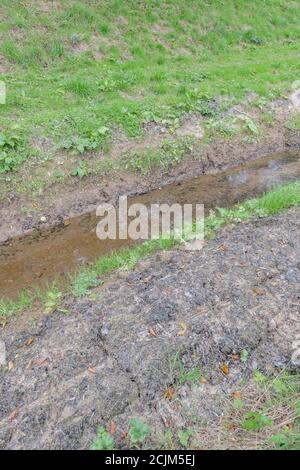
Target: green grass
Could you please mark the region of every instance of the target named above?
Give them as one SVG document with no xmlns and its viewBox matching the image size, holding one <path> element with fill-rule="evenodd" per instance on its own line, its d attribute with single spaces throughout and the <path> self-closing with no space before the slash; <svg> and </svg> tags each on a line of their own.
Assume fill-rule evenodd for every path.
<svg viewBox="0 0 300 470">
<path fill-rule="evenodd" d="M 275 215 L 290 207 L 296 206 L 300 205 L 300 181 L 281 186 L 257 198 L 246 201 L 236 205 L 232 208 L 220 208 L 210 213 L 205 219 L 205 237 L 210 240 L 219 230 L 227 224 L 236 224 L 240 222 L 249 220 L 254 216 L 265 217 Z M 81 297 L 87 294 L 89 290 L 101 284 L 102 282 L 101 276 L 109 274 L 118 269 L 122 269 L 129 270 L 134 268 L 139 261 L 160 250 L 166 250 L 174 248 L 180 241 L 172 239 L 166 239 L 150 240 L 143 243 L 131 246 L 101 258 L 88 268 L 84 268 L 78 273 L 73 276 L 70 283 L 72 294 L 77 297 Z M 0 299 L 0 319 L 4 320 L 14 315 L 31 306 L 35 300 L 40 299 L 45 304 L 47 300 L 47 293 L 36 292 L 31 294 L 23 293 L 16 301 L 12 300 Z M 59 287 L 54 285 L 48 291 L 58 293 Z"/>
<path fill-rule="evenodd" d="M 161 250 L 166 250 L 175 246 L 177 242 L 172 239 L 159 239 L 157 240 L 150 240 L 142 244 L 124 249 L 119 252 L 114 252 L 111 254 L 99 259 L 91 268 L 83 269 L 77 276 L 76 274 L 72 284 L 72 290 L 75 296 L 83 297 L 87 293 L 89 289 L 98 285 L 101 283 L 101 276 L 108 274 L 118 269 L 128 270 L 133 269 L 140 260 L 149 256 L 155 252 Z"/>
<path fill-rule="evenodd" d="M 159 168 L 162 170 L 167 170 L 171 167 L 177 164 L 185 157 L 192 154 L 193 148 L 193 137 L 186 137 L 184 138 L 179 138 L 171 140 L 170 139 L 165 141 L 157 148 L 149 148 L 142 150 L 130 152 L 124 155 L 120 159 L 120 164 L 121 168 L 139 173 L 144 176 L 149 174 L 153 170 Z"/>
<path fill-rule="evenodd" d="M 265 217 L 275 215 L 290 207 L 300 205 L 300 181 L 296 181 L 296 182 L 284 185 L 274 189 L 257 198 L 252 199 L 236 205 L 232 208 L 219 208 L 205 219 L 205 233 L 208 238 L 212 237 L 218 229 L 227 224 L 233 223 L 233 224 L 248 220 L 254 216 Z"/>
<path fill-rule="evenodd" d="M 218 1 L 198 0 L 186 1 L 174 0 L 138 2 L 128 2 L 124 0 L 84 1 L 64 0 L 53 2 L 2 0 L 1 13 L 4 19 L 0 26 L 0 54 L 5 67 L 0 78 L 7 83 L 7 105 L 1 105 L 0 128 L 9 133 L 16 122 L 28 142 L 37 137 L 49 139 L 53 144 L 53 152 L 67 139 L 82 139 L 104 126 L 111 130 L 116 126 L 121 127 L 131 138 L 140 135 L 144 123 L 152 120 L 174 122 L 185 112 L 198 111 L 207 119 L 219 111 L 213 105 L 213 98 L 223 95 L 230 98 L 229 103 L 237 102 L 250 91 L 258 93 L 266 102 L 285 93 L 299 76 L 300 29 L 300 6 L 295 2 L 264 0 L 251 2 L 251 15 L 248 3 L 241 0 Z M 38 160 L 41 156 L 28 152 L 25 157 Z M 22 158 L 13 169 L 25 163 Z M 96 148 L 101 147 L 101 142 L 97 140 Z M 41 148 L 42 155 L 49 151 Z"/>
</svg>

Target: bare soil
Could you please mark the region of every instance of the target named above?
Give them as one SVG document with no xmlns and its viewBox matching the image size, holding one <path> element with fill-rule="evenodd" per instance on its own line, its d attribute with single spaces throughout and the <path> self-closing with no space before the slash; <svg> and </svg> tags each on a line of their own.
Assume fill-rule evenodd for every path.
<svg viewBox="0 0 300 470">
<path fill-rule="evenodd" d="M 116 272 L 101 286 L 93 290 L 91 295 L 80 300 L 66 298 L 63 305 L 70 313 L 64 314 L 57 311 L 48 316 L 42 316 L 35 326 L 27 327 L 17 319 L 0 331 L 7 353 L 7 365 L 0 370 L 0 447 L 8 449 L 87 449 L 95 437 L 99 424 L 108 428 L 112 419 L 116 427 L 115 437 L 117 448 L 128 448 L 128 420 L 134 416 L 143 419 L 151 426 L 152 434 L 143 445 L 159 448 L 159 435 L 167 430 L 185 429 L 194 423 L 199 427 L 219 420 L 222 413 L 219 403 L 220 396 L 228 396 L 240 386 L 242 379 L 250 376 L 256 367 L 269 375 L 285 367 L 292 371 L 297 369 L 291 361 L 295 336 L 300 333 L 300 251 L 299 208 L 272 218 L 254 220 L 224 230 L 200 252 L 189 252 L 176 250 L 154 256 L 140 263 L 133 272 Z M 197 366 L 208 383 L 179 383 L 180 374 L 176 354 L 187 371 Z M 164 395 L 168 387 L 174 387 L 174 397 Z M 249 354 L 246 363 L 240 360 L 243 349 Z M 229 367 L 225 374 L 224 363 Z"/>
</svg>

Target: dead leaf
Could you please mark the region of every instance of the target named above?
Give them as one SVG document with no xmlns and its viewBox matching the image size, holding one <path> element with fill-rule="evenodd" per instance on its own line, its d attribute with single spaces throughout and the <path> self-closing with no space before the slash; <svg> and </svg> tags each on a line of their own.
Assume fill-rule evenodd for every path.
<svg viewBox="0 0 300 470">
<path fill-rule="evenodd" d="M 201 377 L 200 379 L 200 383 L 203 384 L 207 384 L 208 382 L 206 378 L 205 377 Z"/>
<path fill-rule="evenodd" d="M 14 365 L 12 361 L 9 361 L 8 364 L 8 370 L 12 370 L 14 367 Z"/>
<path fill-rule="evenodd" d="M 162 418 L 164 425 L 166 428 L 170 428 L 172 424 L 171 419 L 165 418 L 167 417 L 162 416 L 161 418 Z"/>
<path fill-rule="evenodd" d="M 29 338 L 25 341 L 25 346 L 29 346 L 33 343 L 34 339 L 33 337 Z"/>
<path fill-rule="evenodd" d="M 265 291 L 262 289 L 257 287 L 253 287 L 255 288 L 252 288 L 252 291 L 255 295 L 260 296 L 265 294 Z"/>
<path fill-rule="evenodd" d="M 164 397 L 169 400 L 171 400 L 174 394 L 174 390 L 173 387 L 168 387 L 165 391 L 164 393 Z"/>
<path fill-rule="evenodd" d="M 231 423 L 224 423 L 225 428 L 230 431 L 234 431 L 237 427 L 235 424 Z"/>
<path fill-rule="evenodd" d="M 34 361 L 37 366 L 39 367 L 43 365 L 47 362 L 47 358 L 40 358 L 42 359 L 37 359 Z"/>
<path fill-rule="evenodd" d="M 32 367 L 33 361 L 31 358 L 30 360 L 26 366 L 26 369 L 28 369 Z"/>
<path fill-rule="evenodd" d="M 220 247 L 221 251 L 224 253 L 228 251 L 228 247 L 226 243 L 224 242 L 223 242 Z"/>
<path fill-rule="evenodd" d="M 96 368 L 90 367 L 88 367 L 87 371 L 88 369 L 88 372 L 95 374 L 98 372 L 94 369 Z"/>
<path fill-rule="evenodd" d="M 232 394 L 233 398 L 238 399 L 242 398 L 241 397 L 241 392 L 239 391 L 234 391 Z"/>
<path fill-rule="evenodd" d="M 233 360 L 236 361 L 240 360 L 240 356 L 237 354 L 230 354 L 228 357 Z"/>
<path fill-rule="evenodd" d="M 179 323 L 181 329 L 177 334 L 177 336 L 182 336 L 186 333 L 187 329 L 187 325 L 183 322 Z"/>
<path fill-rule="evenodd" d="M 157 335 L 154 329 L 153 328 L 149 328 L 148 336 L 149 334 L 149 336 L 156 337 Z"/>
<path fill-rule="evenodd" d="M 230 374 L 229 373 L 229 367 L 226 363 L 222 363 L 220 366 L 221 371 L 226 375 Z"/>
<path fill-rule="evenodd" d="M 113 419 L 110 423 L 109 430 L 110 434 L 114 434 L 115 433 L 117 428 L 116 424 L 114 420 Z"/>
<path fill-rule="evenodd" d="M 223 275 L 219 272 L 214 272 L 213 274 L 216 279 L 220 279 L 222 276 Z"/>
<path fill-rule="evenodd" d="M 8 417 L 8 421 L 12 422 L 18 415 L 19 414 L 19 410 L 17 407 L 13 412 L 12 411 Z"/>
<path fill-rule="evenodd" d="M 206 309 L 203 305 L 202 307 L 198 307 L 196 311 L 197 315 L 201 315 L 205 313 Z"/>
</svg>

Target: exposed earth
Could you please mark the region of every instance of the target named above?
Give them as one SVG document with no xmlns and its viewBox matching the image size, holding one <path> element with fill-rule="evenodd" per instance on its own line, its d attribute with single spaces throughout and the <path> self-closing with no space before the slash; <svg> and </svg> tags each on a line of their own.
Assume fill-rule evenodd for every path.
<svg viewBox="0 0 300 470">
<path fill-rule="evenodd" d="M 29 328 L 20 316 L 0 331 L 7 351 L 6 366 L 1 368 L 0 447 L 8 449 L 84 449 L 90 446 L 100 425 L 107 427 L 113 424 L 117 448 L 128 448 L 128 420 L 137 416 L 146 421 L 154 431 L 143 445 L 150 448 L 159 447 L 159 437 L 167 430 L 208 427 L 222 420 L 222 397 L 228 397 L 241 387 L 244 378 L 249 378 L 255 369 L 271 374 L 284 368 L 294 372 L 298 367 L 291 360 L 295 338 L 300 332 L 299 314 L 300 308 L 300 210 L 296 208 L 273 218 L 256 219 L 225 229 L 200 252 L 176 250 L 156 255 L 142 262 L 131 272 L 116 272 L 88 296 L 80 300 L 65 298 L 63 306 L 69 313 L 56 312 L 43 317 Z M 201 371 L 201 379 L 193 383 L 182 379 L 182 370 L 189 371 L 196 367 Z M 195 446 L 200 448 L 203 444 L 200 433 Z"/>
</svg>

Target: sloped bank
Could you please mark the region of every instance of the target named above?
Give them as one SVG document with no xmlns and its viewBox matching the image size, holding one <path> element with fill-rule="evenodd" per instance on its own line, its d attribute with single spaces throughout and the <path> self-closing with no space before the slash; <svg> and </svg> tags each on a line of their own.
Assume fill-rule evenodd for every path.
<svg viewBox="0 0 300 470">
<path fill-rule="evenodd" d="M 250 376 L 255 368 L 269 374 L 286 367 L 295 372 L 296 366 L 291 363 L 294 339 L 299 332 L 299 308 L 300 254 L 299 207 L 278 216 L 253 220 L 234 228 L 228 227 L 201 252 L 174 251 L 156 255 L 142 263 L 131 273 L 116 273 L 102 286 L 94 290 L 90 296 L 80 300 L 66 302 L 67 314 L 56 312 L 40 321 L 37 325 L 16 333 L 12 325 L 3 331 L 9 367 L 1 370 L 0 441 L 2 448 L 88 448 L 95 436 L 99 425 L 107 426 L 113 419 L 117 427 L 115 438 L 117 447 L 130 447 L 126 434 L 129 418 L 138 416 L 146 420 L 157 433 L 172 429 L 184 429 L 192 423 L 214 422 L 221 412 L 216 399 L 221 395 L 228 396 L 238 388 L 243 378 Z M 178 358 L 186 371 L 198 368 L 206 381 L 196 392 L 187 381 L 180 385 L 180 370 Z M 166 390 L 179 384 L 176 400 L 166 394 Z M 158 446 L 157 442 L 150 439 L 144 445 Z M 243 351 L 247 351 L 247 361 L 241 361 Z"/>
</svg>

